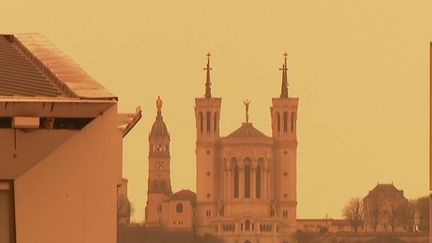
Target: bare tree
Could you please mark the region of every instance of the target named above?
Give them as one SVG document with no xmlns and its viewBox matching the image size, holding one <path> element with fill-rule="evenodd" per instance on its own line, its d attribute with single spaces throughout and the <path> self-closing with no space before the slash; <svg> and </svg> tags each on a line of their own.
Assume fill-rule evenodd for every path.
<svg viewBox="0 0 432 243">
<path fill-rule="evenodd" d="M 400 220 L 400 222 L 404 229 L 408 232 L 413 232 L 415 223 L 415 205 L 416 201 L 414 200 L 410 200 L 406 205 L 406 206 L 402 208 L 402 212 Z"/>
<path fill-rule="evenodd" d="M 354 231 L 357 232 L 359 227 L 363 224 L 364 218 L 364 211 L 363 202 L 360 198 L 356 197 L 352 198 L 344 208 L 343 211 L 343 215 L 345 219 L 349 220 Z"/>
<path fill-rule="evenodd" d="M 405 216 L 407 206 L 408 204 L 406 200 L 404 201 L 398 200 L 396 199 L 398 198 L 394 197 L 389 201 L 389 204 L 385 213 L 390 224 L 393 233 L 394 232 L 395 232 L 396 227 L 400 225 L 403 225 L 403 221 L 405 221 L 406 215 Z"/>
<path fill-rule="evenodd" d="M 377 228 L 379 224 L 384 217 L 385 216 L 383 211 L 382 210 L 382 200 L 378 197 L 371 197 L 365 205 L 365 207 L 366 219 L 375 232 L 377 231 Z"/>
<path fill-rule="evenodd" d="M 416 202 L 416 212 L 418 216 L 419 228 L 420 231 L 424 232 L 428 232 L 429 230 L 429 197 L 427 196 L 423 196 L 425 197 L 418 198 Z"/>
</svg>

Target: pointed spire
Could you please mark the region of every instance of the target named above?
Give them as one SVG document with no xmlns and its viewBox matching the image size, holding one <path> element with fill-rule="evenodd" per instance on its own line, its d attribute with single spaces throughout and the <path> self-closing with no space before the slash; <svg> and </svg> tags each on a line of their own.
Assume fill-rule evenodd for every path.
<svg viewBox="0 0 432 243">
<path fill-rule="evenodd" d="M 159 95 L 156 101 L 157 113 L 157 117 L 155 118 L 159 119 L 162 119 L 161 111 L 163 102 L 162 101 L 160 97 Z"/>
<path fill-rule="evenodd" d="M 284 56 L 284 63 L 281 69 L 280 67 L 279 70 L 282 70 L 282 82 L 280 98 L 288 98 L 288 89 L 287 72 L 288 68 L 287 67 L 287 57 L 288 55 L 285 51 Z"/>
<path fill-rule="evenodd" d="M 212 98 L 211 93 L 211 88 L 210 75 L 210 71 L 213 69 L 210 66 L 210 53 L 208 53 L 207 55 L 208 63 L 207 61 L 207 66 L 204 68 L 202 69 L 206 70 L 206 84 L 205 82 L 206 90 L 205 95 L 204 97 L 208 99 Z"/>
</svg>

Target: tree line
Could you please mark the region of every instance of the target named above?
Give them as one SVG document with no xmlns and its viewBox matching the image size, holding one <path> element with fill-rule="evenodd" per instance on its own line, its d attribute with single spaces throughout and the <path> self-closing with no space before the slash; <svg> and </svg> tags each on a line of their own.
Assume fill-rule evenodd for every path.
<svg viewBox="0 0 432 243">
<path fill-rule="evenodd" d="M 424 196 L 422 197 L 410 200 L 406 203 L 401 203 L 394 200 L 384 200 L 378 197 L 369 200 L 366 206 L 364 200 L 357 197 L 351 198 L 342 211 L 344 218 L 349 221 L 354 232 L 358 232 L 360 229 L 371 228 L 373 232 L 377 232 L 378 226 L 382 223 L 388 224 L 390 226 L 391 232 L 395 232 L 397 227 L 402 227 L 407 232 L 429 232 L 429 196 Z"/>
</svg>

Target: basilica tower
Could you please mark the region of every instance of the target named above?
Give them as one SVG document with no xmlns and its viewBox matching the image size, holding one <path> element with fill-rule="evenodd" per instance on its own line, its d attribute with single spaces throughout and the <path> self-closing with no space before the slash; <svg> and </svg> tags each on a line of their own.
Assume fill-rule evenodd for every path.
<svg viewBox="0 0 432 243">
<path fill-rule="evenodd" d="M 218 168 L 219 164 L 220 132 L 219 126 L 221 103 L 221 98 L 212 97 L 211 91 L 210 70 L 211 72 L 210 61 L 210 54 L 207 54 L 207 65 L 204 69 L 206 72 L 205 95 L 201 98 L 195 98 L 196 137 L 196 153 L 197 165 L 196 163 L 197 175 L 196 191 L 197 199 L 197 208 L 196 223 L 198 233 L 205 233 L 212 232 L 210 219 L 215 216 L 215 203 L 221 196 L 222 192 L 216 180 L 221 176 Z"/>
<path fill-rule="evenodd" d="M 170 137 L 165 123 L 162 116 L 162 101 L 159 96 L 156 102 L 157 110 L 157 115 L 152 127 L 149 137 L 149 144 L 148 187 L 148 193 L 146 210 L 146 217 L 145 221 L 148 226 L 160 226 L 162 222 L 162 203 L 164 196 L 168 196 L 172 194 L 170 179 Z"/>
<path fill-rule="evenodd" d="M 297 138 L 296 134 L 297 126 L 296 122 L 297 118 L 298 98 L 293 98 L 288 96 L 287 59 L 287 55 L 285 52 L 284 57 L 284 63 L 281 69 L 282 73 L 282 78 L 281 93 L 279 97 L 272 99 L 271 115 L 272 125 L 273 149 L 274 174 L 273 183 L 274 187 L 273 196 L 278 203 L 276 214 L 283 219 L 281 227 L 282 233 L 289 233 L 288 231 L 296 228 L 296 207 L 297 203 L 296 198 L 296 172 Z"/>
</svg>

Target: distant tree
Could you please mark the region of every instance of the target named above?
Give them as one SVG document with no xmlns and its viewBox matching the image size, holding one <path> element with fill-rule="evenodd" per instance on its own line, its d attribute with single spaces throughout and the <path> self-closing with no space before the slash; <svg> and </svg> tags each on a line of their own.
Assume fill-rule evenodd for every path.
<svg viewBox="0 0 432 243">
<path fill-rule="evenodd" d="M 356 197 L 351 199 L 350 200 L 343 210 L 343 214 L 344 218 L 350 222 L 351 226 L 355 232 L 357 232 L 359 227 L 363 224 L 364 218 L 364 211 L 363 202 L 360 198 Z"/>
<path fill-rule="evenodd" d="M 134 209 L 134 207 L 133 206 L 125 195 L 120 195 L 118 196 L 117 209 L 117 222 L 120 222 L 122 218 L 123 219 L 126 219 L 126 222 L 129 223 L 130 218 L 133 213 Z"/>
<path fill-rule="evenodd" d="M 415 223 L 416 202 L 415 200 L 414 200 L 410 200 L 406 206 L 402 208 L 402 213 L 400 218 L 400 222 L 404 229 L 408 232 L 413 232 L 414 227 Z"/>
<path fill-rule="evenodd" d="M 419 230 L 422 232 L 428 232 L 429 230 L 429 196 L 423 196 L 425 197 L 418 198 L 416 202 L 416 212 L 418 216 Z"/>
<path fill-rule="evenodd" d="M 382 200 L 378 197 L 372 197 L 368 200 L 367 207 L 365 207 L 367 218 L 366 218 L 368 222 L 373 229 L 375 233 L 379 224 L 385 216 L 385 214 L 383 210 L 382 209 L 382 204 L 383 204 Z"/>
<path fill-rule="evenodd" d="M 388 203 L 389 204 L 384 213 L 390 224 L 393 233 L 394 232 L 395 232 L 396 227 L 400 225 L 403 225 L 404 220 L 405 222 L 406 214 L 405 216 L 407 205 L 406 201 L 401 201 L 396 199 L 398 198 L 393 197 Z"/>
</svg>

